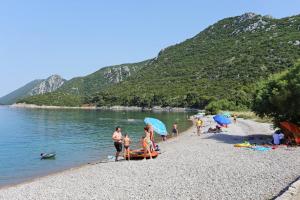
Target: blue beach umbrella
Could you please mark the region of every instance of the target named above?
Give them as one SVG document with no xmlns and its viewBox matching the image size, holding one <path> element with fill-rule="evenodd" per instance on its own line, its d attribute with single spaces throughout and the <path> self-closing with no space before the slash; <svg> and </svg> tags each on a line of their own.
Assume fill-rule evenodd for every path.
<svg viewBox="0 0 300 200">
<path fill-rule="evenodd" d="M 160 135 L 164 136 L 168 135 L 168 134 L 165 124 L 159 120 L 154 118 L 145 118 L 144 121 L 147 125 L 148 124 L 152 125 L 153 128 L 155 132 L 159 134 Z"/>
<path fill-rule="evenodd" d="M 231 123 L 231 120 L 228 118 L 222 115 L 217 115 L 212 118 L 220 125 L 227 125 Z"/>
</svg>

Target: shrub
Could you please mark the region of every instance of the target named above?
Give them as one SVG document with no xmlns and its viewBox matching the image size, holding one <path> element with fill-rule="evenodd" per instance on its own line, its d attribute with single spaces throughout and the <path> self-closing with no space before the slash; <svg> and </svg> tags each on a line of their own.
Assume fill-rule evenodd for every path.
<svg viewBox="0 0 300 200">
<path fill-rule="evenodd" d="M 300 125 L 300 61 L 294 67 L 287 71 L 280 74 L 274 76 L 263 84 L 261 86 L 258 90 L 255 99 L 253 107 L 253 111 L 257 114 L 262 117 L 266 116 L 274 118 L 275 126 L 281 121 L 289 121 L 294 123 Z"/>
<path fill-rule="evenodd" d="M 219 111 L 224 110 L 236 110 L 236 107 L 234 102 L 229 101 L 225 99 L 221 99 L 223 100 L 214 101 L 210 102 L 205 108 L 207 114 L 217 114 Z"/>
</svg>

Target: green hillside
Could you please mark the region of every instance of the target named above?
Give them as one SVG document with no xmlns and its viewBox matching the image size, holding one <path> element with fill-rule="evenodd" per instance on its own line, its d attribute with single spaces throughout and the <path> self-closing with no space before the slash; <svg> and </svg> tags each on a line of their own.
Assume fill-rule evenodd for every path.
<svg viewBox="0 0 300 200">
<path fill-rule="evenodd" d="M 29 92 L 42 82 L 44 80 L 35 80 L 18 89 L 7 95 L 0 98 L 0 104 L 7 105 L 15 103 L 16 101 L 25 97 L 28 96 Z"/>
<path fill-rule="evenodd" d="M 66 93 L 58 92 L 53 92 L 51 93 L 47 93 L 42 95 L 38 95 L 27 97 L 23 100 L 21 100 L 17 103 L 24 102 L 25 102 L 28 104 L 42 105 L 55 106 L 67 106 L 74 107 L 81 106 L 84 101 L 83 97 L 82 97 L 78 95 L 74 95 Z"/>
<path fill-rule="evenodd" d="M 74 78 L 64 84 L 58 91 L 61 92 L 66 93 L 83 96 L 87 95 L 92 94 L 107 87 L 107 86 L 115 84 L 121 82 L 128 77 L 136 73 L 140 69 L 146 65 L 150 61 L 145 61 L 140 63 L 126 64 L 118 65 L 107 67 L 101 69 L 96 72 L 84 77 L 80 77 Z"/>
<path fill-rule="evenodd" d="M 132 75 L 118 82 L 108 83 L 102 87 L 101 78 L 96 85 L 97 75 L 89 80 L 88 84 L 78 84 L 78 94 L 83 95 L 83 103 L 88 103 L 100 105 L 126 105 L 149 106 L 157 105 L 166 106 L 186 106 L 202 108 L 212 101 L 223 99 L 228 103 L 238 108 L 250 107 L 252 100 L 252 95 L 256 83 L 272 74 L 282 71 L 292 66 L 296 59 L 300 57 L 300 43 L 299 39 L 300 15 L 280 19 L 276 19 L 251 13 L 247 13 L 240 16 L 228 18 L 222 20 L 204 30 L 194 37 L 183 42 L 169 47 L 161 51 L 156 58 L 148 61 Z M 62 92 L 70 93 L 70 87 Z M 30 98 L 23 101 L 28 102 Z"/>
<path fill-rule="evenodd" d="M 53 75 L 45 79 L 41 79 L 35 80 L 29 83 L 22 87 L 17 89 L 1 98 L 0 99 L 0 104 L 10 105 L 15 103 L 21 99 L 41 94 L 44 94 L 56 91 L 59 88 L 67 81 L 60 76 L 58 75 Z"/>
<path fill-rule="evenodd" d="M 91 74 L 84 77 L 77 77 L 65 82 L 63 86 L 54 92 L 42 95 L 37 95 L 20 100 L 19 102 L 24 102 L 28 104 L 44 105 L 63 106 L 79 106 L 91 99 L 97 91 L 101 91 L 110 86 L 116 84 L 133 75 L 146 66 L 150 62 L 147 60 L 142 62 L 129 64 L 124 64 L 106 67 L 103 68 Z"/>
<path fill-rule="evenodd" d="M 236 105 L 242 107 L 251 105 L 251 92 L 254 83 L 269 76 L 271 74 L 279 72 L 292 66 L 295 60 L 300 57 L 299 35 L 300 17 L 296 16 L 282 19 L 274 19 L 252 14 L 246 14 L 241 16 L 224 19 L 206 29 L 194 37 L 176 45 L 167 48 L 160 52 L 157 58 L 146 68 L 136 75 L 121 83 L 111 87 L 103 92 L 98 94 L 100 104 L 140 105 L 141 106 L 162 105 L 203 107 L 210 101 L 216 99 L 227 99 Z"/>
</svg>

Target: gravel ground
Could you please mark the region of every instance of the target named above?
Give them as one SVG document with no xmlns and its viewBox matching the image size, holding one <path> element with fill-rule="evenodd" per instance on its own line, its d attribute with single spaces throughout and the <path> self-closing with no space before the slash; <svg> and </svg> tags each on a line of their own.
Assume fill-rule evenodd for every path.
<svg viewBox="0 0 300 200">
<path fill-rule="evenodd" d="M 194 127 L 190 129 L 179 137 L 161 144 L 162 153 L 156 160 L 140 161 L 124 161 L 116 163 L 112 162 L 90 165 L 49 176 L 40 178 L 28 183 L 6 188 L 0 189 L 0 199 L 6 200 L 33 199 L 41 200 L 64 199 L 188 199 L 264 199 L 271 199 L 279 194 L 300 175 L 300 148 L 280 148 L 266 152 L 260 152 L 239 148 L 234 148 L 232 144 L 242 142 L 245 138 L 253 142 L 260 143 L 267 140 L 272 131 L 269 124 L 258 123 L 248 120 L 239 120 L 237 124 L 231 125 L 226 132 L 219 134 L 204 134 L 200 137 L 196 136 Z M 210 119 L 206 119 L 206 129 L 214 124 Z"/>
</svg>

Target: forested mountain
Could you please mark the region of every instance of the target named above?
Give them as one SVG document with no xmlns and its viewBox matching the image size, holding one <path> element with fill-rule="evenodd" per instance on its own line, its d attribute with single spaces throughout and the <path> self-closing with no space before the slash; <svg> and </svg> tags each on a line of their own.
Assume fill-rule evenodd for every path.
<svg viewBox="0 0 300 200">
<path fill-rule="evenodd" d="M 66 80 L 57 75 L 53 75 L 47 78 L 48 79 L 35 80 L 16 90 L 3 97 L 0 98 L 0 104 L 12 104 L 25 97 L 31 96 L 44 94 L 55 91 L 63 85 Z"/>
<path fill-rule="evenodd" d="M 57 90 L 61 87 L 63 86 L 66 81 L 66 80 L 61 77 L 62 76 L 57 75 L 53 75 L 44 80 L 30 91 L 29 95 L 32 96 L 36 95 L 45 94 L 51 92 L 53 92 Z"/>
<path fill-rule="evenodd" d="M 252 95 L 256 83 L 272 74 L 280 72 L 291 67 L 300 56 L 300 15 L 279 19 L 275 19 L 269 16 L 263 16 L 252 13 L 247 13 L 240 16 L 226 18 L 210 26 L 192 38 L 178 44 L 169 47 L 159 52 L 156 58 L 140 63 L 131 65 L 138 65 L 138 69 L 130 76 L 126 76 L 122 81 L 110 82 L 103 84 L 102 80 L 103 74 L 97 75 L 97 71 L 88 82 L 88 84 L 80 84 L 82 79 L 74 79 L 76 83 L 66 89 L 67 84 L 61 88 L 59 93 L 51 93 L 44 96 L 38 96 L 22 100 L 22 102 L 40 104 L 48 104 L 53 105 L 52 99 L 61 99 L 65 96 L 75 95 L 79 99 L 78 104 L 88 103 L 100 105 L 124 105 L 151 106 L 155 105 L 168 106 L 186 106 L 202 108 L 212 101 L 224 100 L 231 105 L 241 108 L 249 107 L 252 102 Z M 61 101 L 57 100 L 55 104 L 62 105 Z M 78 88 L 75 93 L 73 88 Z M 65 100 L 63 104 L 68 104 Z"/>
<path fill-rule="evenodd" d="M 84 96 L 85 95 L 93 94 L 98 91 L 104 89 L 108 86 L 121 82 L 125 79 L 134 74 L 140 69 L 144 67 L 149 61 L 142 61 L 144 62 L 129 64 L 125 64 L 106 67 L 99 70 L 87 76 L 83 77 L 77 77 L 72 79 L 64 84 L 58 91 L 60 92 L 78 95 Z"/>
<path fill-rule="evenodd" d="M 20 98 L 23 98 L 29 95 L 30 91 L 40 83 L 43 81 L 41 80 L 35 80 L 33 81 L 32 81 L 20 88 L 0 98 L 0 103 L 3 104 L 8 105 L 6 104 L 11 104 L 15 102 Z"/>
</svg>

